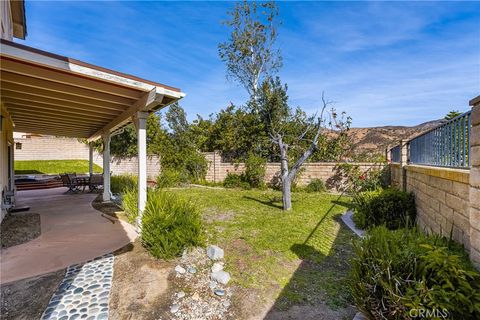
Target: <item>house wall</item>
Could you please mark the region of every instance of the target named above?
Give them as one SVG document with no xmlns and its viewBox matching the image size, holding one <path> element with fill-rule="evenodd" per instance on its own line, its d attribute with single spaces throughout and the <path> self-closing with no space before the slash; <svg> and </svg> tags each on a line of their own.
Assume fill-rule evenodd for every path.
<svg viewBox="0 0 480 320">
<path fill-rule="evenodd" d="M 2 103 L 0 109 L 1 118 L 0 145 L 0 194 L 5 190 L 9 190 L 8 183 L 8 145 L 13 143 L 13 124 L 9 115 L 6 109 Z M 6 213 L 6 210 L 2 208 L 0 215 L 0 223 L 2 220 Z M 0 197 L 0 203 L 2 203 L 1 199 Z"/>
</svg>

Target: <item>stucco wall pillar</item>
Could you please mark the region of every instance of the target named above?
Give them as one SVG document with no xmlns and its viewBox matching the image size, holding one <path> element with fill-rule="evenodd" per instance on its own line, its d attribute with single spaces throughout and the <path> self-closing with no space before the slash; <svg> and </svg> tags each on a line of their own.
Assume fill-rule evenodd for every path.
<svg viewBox="0 0 480 320">
<path fill-rule="evenodd" d="M 111 135 L 109 132 L 102 135 L 104 149 L 103 150 L 103 174 L 104 184 L 103 197 L 103 201 L 107 202 L 111 200 L 110 175 L 110 147 Z"/>
<path fill-rule="evenodd" d="M 138 164 L 138 209 L 137 226 L 141 230 L 142 216 L 146 206 L 147 198 L 147 146 L 146 142 L 147 138 L 146 129 L 146 125 L 148 113 L 144 112 L 137 112 L 134 117 L 133 121 L 136 127 L 137 132 Z"/>
<path fill-rule="evenodd" d="M 480 96 L 478 96 L 470 101 L 470 105 L 472 106 L 471 123 L 472 125 L 470 139 L 470 143 L 471 147 L 470 152 L 470 161 L 471 165 L 469 182 L 470 180 L 470 192 L 469 190 L 470 204 L 470 255 L 471 259 L 478 269 L 480 269 Z"/>
</svg>

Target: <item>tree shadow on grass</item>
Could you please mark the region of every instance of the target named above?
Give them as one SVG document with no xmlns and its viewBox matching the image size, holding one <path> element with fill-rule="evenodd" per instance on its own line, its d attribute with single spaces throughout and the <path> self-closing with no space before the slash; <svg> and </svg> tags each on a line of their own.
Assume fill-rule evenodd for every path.
<svg viewBox="0 0 480 320">
<path fill-rule="evenodd" d="M 249 196 L 245 196 L 242 198 L 255 201 L 264 205 L 266 205 L 274 208 L 281 209 L 283 210 L 283 206 L 279 204 L 274 203 L 279 201 L 275 197 L 268 200 L 263 200 L 259 199 Z"/>
<path fill-rule="evenodd" d="M 292 244 L 290 250 L 302 261 L 267 314 L 264 319 L 272 320 L 281 319 L 352 319 L 355 313 L 347 285 L 347 278 L 349 271 L 348 259 L 354 254 L 351 241 L 355 236 L 341 221 L 340 217 L 334 217 L 334 220 L 340 223 L 340 229 L 327 250 L 327 253 L 320 251 L 311 244 L 319 229 L 335 206 L 335 201 L 333 204 L 321 218 L 303 243 Z"/>
</svg>

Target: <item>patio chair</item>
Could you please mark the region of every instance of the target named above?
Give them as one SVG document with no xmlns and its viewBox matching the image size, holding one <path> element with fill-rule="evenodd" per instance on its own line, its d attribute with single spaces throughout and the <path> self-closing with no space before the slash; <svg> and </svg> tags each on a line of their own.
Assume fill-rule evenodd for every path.
<svg viewBox="0 0 480 320">
<path fill-rule="evenodd" d="M 64 187 L 68 187 L 70 189 L 66 192 L 75 192 L 79 190 L 79 186 L 75 178 L 77 176 L 74 174 L 61 174 L 60 176 Z"/>
<path fill-rule="evenodd" d="M 99 190 L 100 186 L 103 186 L 103 175 L 99 174 L 95 174 L 91 176 L 90 176 L 88 184 L 89 188 L 89 189 L 91 192 Z"/>
</svg>

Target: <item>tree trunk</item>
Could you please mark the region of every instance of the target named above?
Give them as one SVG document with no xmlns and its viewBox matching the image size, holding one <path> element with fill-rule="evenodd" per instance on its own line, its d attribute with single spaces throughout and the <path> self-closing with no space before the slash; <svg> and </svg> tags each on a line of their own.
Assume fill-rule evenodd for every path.
<svg viewBox="0 0 480 320">
<path fill-rule="evenodd" d="M 281 156 L 281 173 L 282 189 L 282 193 L 283 211 L 287 211 L 291 209 L 291 176 L 289 175 L 288 160 L 287 154 L 288 152 L 288 145 L 284 143 L 282 138 L 278 136 L 278 145 L 280 150 Z"/>
<path fill-rule="evenodd" d="M 290 179 L 287 175 L 286 177 L 282 177 L 282 195 L 283 209 L 284 211 L 288 211 L 292 209 L 291 200 L 291 183 Z"/>
</svg>

